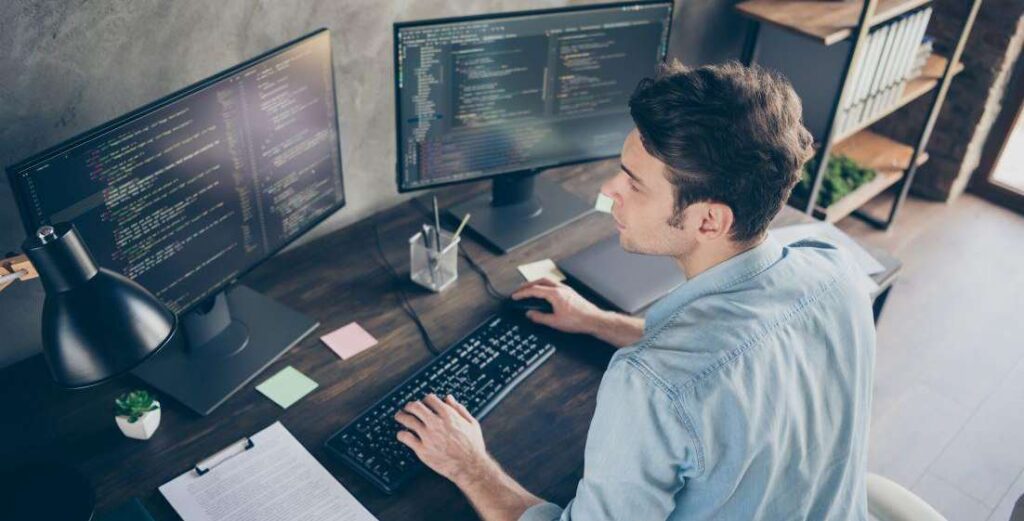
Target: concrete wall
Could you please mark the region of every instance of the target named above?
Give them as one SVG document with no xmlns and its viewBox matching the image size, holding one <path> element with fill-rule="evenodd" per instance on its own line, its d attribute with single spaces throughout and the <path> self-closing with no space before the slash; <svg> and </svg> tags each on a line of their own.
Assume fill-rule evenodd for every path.
<svg viewBox="0 0 1024 521">
<path fill-rule="evenodd" d="M 144 104 L 321 26 L 332 29 L 347 206 L 302 239 L 308 240 L 402 201 L 395 188 L 391 33 L 395 21 L 550 7 L 579 2 L 531 0 L 268 0 L 260 2 L 249 0 L 100 0 L 84 3 L 55 0 L 5 0 L 0 7 L 0 166 L 6 166 Z M 690 64 L 719 61 L 738 57 L 746 25 L 732 10 L 733 0 L 700 0 L 677 5 L 671 54 Z M 0 294 L 0 367 L 38 352 L 42 291 L 38 283 L 17 284 Z M 18 250 L 24 234 L 5 176 L 0 177 L 0 253 Z"/>
</svg>

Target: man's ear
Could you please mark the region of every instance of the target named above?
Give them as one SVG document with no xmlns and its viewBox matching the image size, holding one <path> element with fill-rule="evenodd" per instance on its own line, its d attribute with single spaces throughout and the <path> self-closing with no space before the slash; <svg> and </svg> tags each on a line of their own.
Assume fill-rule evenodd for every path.
<svg viewBox="0 0 1024 521">
<path fill-rule="evenodd" d="M 734 222 L 734 215 L 731 208 L 725 204 L 714 202 L 702 202 L 698 204 L 699 213 L 698 240 L 707 241 L 717 240 L 721 238 L 725 238 L 729 236 Z"/>
</svg>

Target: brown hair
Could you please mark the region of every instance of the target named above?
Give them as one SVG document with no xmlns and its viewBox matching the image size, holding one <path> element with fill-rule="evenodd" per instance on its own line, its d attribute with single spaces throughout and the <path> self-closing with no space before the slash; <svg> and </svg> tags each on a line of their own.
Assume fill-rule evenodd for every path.
<svg viewBox="0 0 1024 521">
<path fill-rule="evenodd" d="M 667 176 L 675 189 L 676 211 L 670 224 L 678 226 L 684 209 L 693 202 L 712 201 L 728 205 L 736 216 L 730 235 L 736 242 L 748 242 L 761 236 L 789 196 L 805 162 L 813 154 L 812 137 L 803 125 L 801 103 L 791 85 L 779 75 L 757 66 L 746 67 L 734 62 L 690 68 L 675 63 L 661 67 L 656 77 L 641 80 L 629 102 L 632 116 L 646 150 L 668 166 Z"/>
</svg>

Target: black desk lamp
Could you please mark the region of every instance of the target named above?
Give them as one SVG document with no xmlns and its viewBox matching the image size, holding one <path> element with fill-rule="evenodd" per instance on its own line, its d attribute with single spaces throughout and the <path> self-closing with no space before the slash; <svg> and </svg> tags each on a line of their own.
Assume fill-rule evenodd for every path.
<svg viewBox="0 0 1024 521">
<path fill-rule="evenodd" d="M 103 382 L 133 368 L 176 338 L 177 317 L 142 286 L 119 274 L 97 265 L 71 224 L 40 227 L 35 237 L 28 238 L 22 248 L 37 270 L 46 294 L 42 317 L 42 336 L 43 350 L 53 378 L 61 386 L 67 388 L 83 388 Z"/>
<path fill-rule="evenodd" d="M 23 249 L 40 279 L 46 293 L 42 317 L 42 341 L 44 354 L 53 379 L 62 387 L 75 389 L 93 386 L 126 372 L 177 339 L 177 317 L 142 286 L 119 274 L 97 265 L 72 225 L 58 224 L 42 227 L 23 244 Z M 93 518 L 94 496 L 88 480 L 74 468 L 64 463 L 33 463 L 1 478 L 10 485 L 0 492 L 0 517 L 17 520 L 39 519 L 86 520 Z M 52 501 L 54 490 L 60 493 L 61 501 Z M 28 266 L 22 266 L 25 272 L 32 271 Z"/>
</svg>

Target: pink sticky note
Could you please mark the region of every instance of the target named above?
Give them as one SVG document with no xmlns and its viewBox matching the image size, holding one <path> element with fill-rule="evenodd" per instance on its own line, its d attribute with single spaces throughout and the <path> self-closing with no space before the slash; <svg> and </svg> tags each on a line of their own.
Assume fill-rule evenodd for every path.
<svg viewBox="0 0 1024 521">
<path fill-rule="evenodd" d="M 365 350 L 377 344 L 377 340 L 374 338 L 359 325 L 354 321 L 328 334 L 321 337 L 321 339 L 333 352 L 343 359 L 348 359 Z"/>
</svg>

